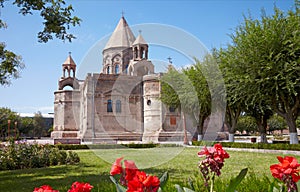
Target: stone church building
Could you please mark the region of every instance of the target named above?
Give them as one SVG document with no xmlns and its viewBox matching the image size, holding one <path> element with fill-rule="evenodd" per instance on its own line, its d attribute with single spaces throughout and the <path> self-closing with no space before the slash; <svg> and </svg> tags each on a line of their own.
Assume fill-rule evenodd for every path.
<svg viewBox="0 0 300 192">
<path fill-rule="evenodd" d="M 123 16 L 122 16 L 104 49 L 99 51 L 103 56 L 102 70 L 97 73 L 88 73 L 83 81 L 76 78 L 76 64 L 70 54 L 62 65 L 62 76 L 59 80 L 58 85 L 58 90 L 54 92 L 55 97 L 54 106 L 54 130 L 51 134 L 51 137 L 60 142 L 76 141 L 90 141 L 94 143 L 100 143 L 122 141 L 136 141 L 149 142 L 172 141 L 183 141 L 184 133 L 181 119 L 179 111 L 164 105 L 159 99 L 161 88 L 160 79 L 163 73 L 155 73 L 154 65 L 148 57 L 149 46 L 140 33 L 136 38 L 131 30 Z M 64 89 L 68 86 L 73 89 Z M 99 64 L 99 69 L 101 68 L 101 64 Z"/>
</svg>

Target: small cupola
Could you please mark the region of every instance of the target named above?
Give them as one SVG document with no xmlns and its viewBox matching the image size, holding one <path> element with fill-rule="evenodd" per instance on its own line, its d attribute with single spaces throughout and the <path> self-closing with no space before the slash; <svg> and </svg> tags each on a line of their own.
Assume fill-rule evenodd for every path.
<svg viewBox="0 0 300 192">
<path fill-rule="evenodd" d="M 146 42 L 141 34 L 141 31 L 138 32 L 140 32 L 139 36 L 136 39 L 132 45 L 133 53 L 133 60 L 136 61 L 143 60 L 147 60 L 148 58 L 148 46 L 147 42 Z"/>
<path fill-rule="evenodd" d="M 69 54 L 67 58 L 63 64 L 62 63 L 62 68 L 63 72 L 62 76 L 59 81 L 59 90 L 63 90 L 65 88 L 63 87 L 69 86 L 73 88 L 73 89 L 77 89 L 79 88 L 79 84 L 75 76 L 76 70 L 76 65 L 74 61 L 71 56 L 71 52 L 69 52 Z"/>
<path fill-rule="evenodd" d="M 67 58 L 63 64 L 62 63 L 63 74 L 62 78 L 66 78 L 70 77 L 75 78 L 76 66 L 75 62 L 74 61 L 71 56 L 71 52 L 69 52 L 69 54 Z M 66 70 L 67 72 L 67 77 L 66 74 Z"/>
</svg>

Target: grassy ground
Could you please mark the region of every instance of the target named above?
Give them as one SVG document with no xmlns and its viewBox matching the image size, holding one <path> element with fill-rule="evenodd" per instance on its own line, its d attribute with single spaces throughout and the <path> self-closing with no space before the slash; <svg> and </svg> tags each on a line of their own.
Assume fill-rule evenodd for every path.
<svg viewBox="0 0 300 192">
<path fill-rule="evenodd" d="M 0 171 L 0 191 L 7 192 L 31 192 L 34 188 L 45 184 L 50 185 L 61 192 L 67 191 L 74 181 L 89 182 L 94 186 L 94 191 L 115 191 L 114 187 L 109 180 L 109 173 L 111 165 L 115 158 L 123 156 L 125 159 L 134 160 L 139 168 L 143 169 L 148 173 L 154 174 L 160 176 L 167 170 L 170 174 L 170 179 L 167 187 L 167 191 L 175 191 L 174 184 L 179 183 L 187 187 L 187 181 L 190 177 L 194 180 L 199 181 L 195 183 L 201 185 L 201 178 L 197 166 L 199 159 L 197 156 L 198 148 L 164 147 L 166 148 L 140 149 L 116 149 L 86 150 L 80 150 L 76 151 L 79 155 L 81 159 L 81 163 L 77 165 L 54 166 L 54 167 L 34 169 L 7 171 Z M 225 183 L 233 176 L 237 175 L 241 169 L 248 167 L 250 170 L 250 174 L 248 174 L 248 180 L 252 182 L 257 179 L 264 183 L 264 179 L 272 177 L 269 170 L 270 165 L 278 162 L 276 158 L 279 154 L 250 153 L 246 152 L 237 152 L 229 151 L 231 157 L 225 161 L 225 165 L 222 170 L 222 174 L 218 181 Z M 252 185 L 258 185 L 256 182 Z M 299 160 L 300 157 L 296 156 Z M 254 189 L 252 191 L 258 191 Z"/>
</svg>

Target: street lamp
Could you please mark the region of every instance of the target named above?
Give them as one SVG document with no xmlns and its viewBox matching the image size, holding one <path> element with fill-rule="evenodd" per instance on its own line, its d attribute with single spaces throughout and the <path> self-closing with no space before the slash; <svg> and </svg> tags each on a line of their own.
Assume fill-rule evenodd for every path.
<svg viewBox="0 0 300 192">
<path fill-rule="evenodd" d="M 15 124 L 15 128 L 14 126 L 15 132 L 15 141 L 17 138 L 17 126 L 18 122 L 17 121 L 13 124 Z"/>
<path fill-rule="evenodd" d="M 10 126 L 11 120 L 8 120 L 8 138 L 10 134 Z"/>
</svg>

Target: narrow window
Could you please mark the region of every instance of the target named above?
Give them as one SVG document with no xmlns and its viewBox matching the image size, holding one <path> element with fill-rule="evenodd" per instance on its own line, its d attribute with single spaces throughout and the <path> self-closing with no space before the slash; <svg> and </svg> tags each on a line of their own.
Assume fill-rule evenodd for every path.
<svg viewBox="0 0 300 192">
<path fill-rule="evenodd" d="M 117 65 L 119 64 L 115 65 L 115 74 L 118 74 L 119 72 L 119 65 Z"/>
<path fill-rule="evenodd" d="M 176 117 L 175 116 L 171 116 L 170 119 L 170 125 L 176 125 Z"/>
<path fill-rule="evenodd" d="M 121 113 L 121 102 L 122 101 L 118 100 L 116 102 L 116 113 Z"/>
<path fill-rule="evenodd" d="M 128 74 L 128 63 L 125 68 L 125 73 Z"/>
<path fill-rule="evenodd" d="M 110 74 L 110 67 L 108 65 L 107 70 L 107 74 Z"/>
<path fill-rule="evenodd" d="M 172 106 L 171 107 L 170 105 L 169 110 L 171 113 L 174 112 L 175 112 L 176 108 Z"/>
<path fill-rule="evenodd" d="M 107 112 L 113 112 L 112 105 L 112 100 L 108 100 L 107 103 Z"/>
</svg>

